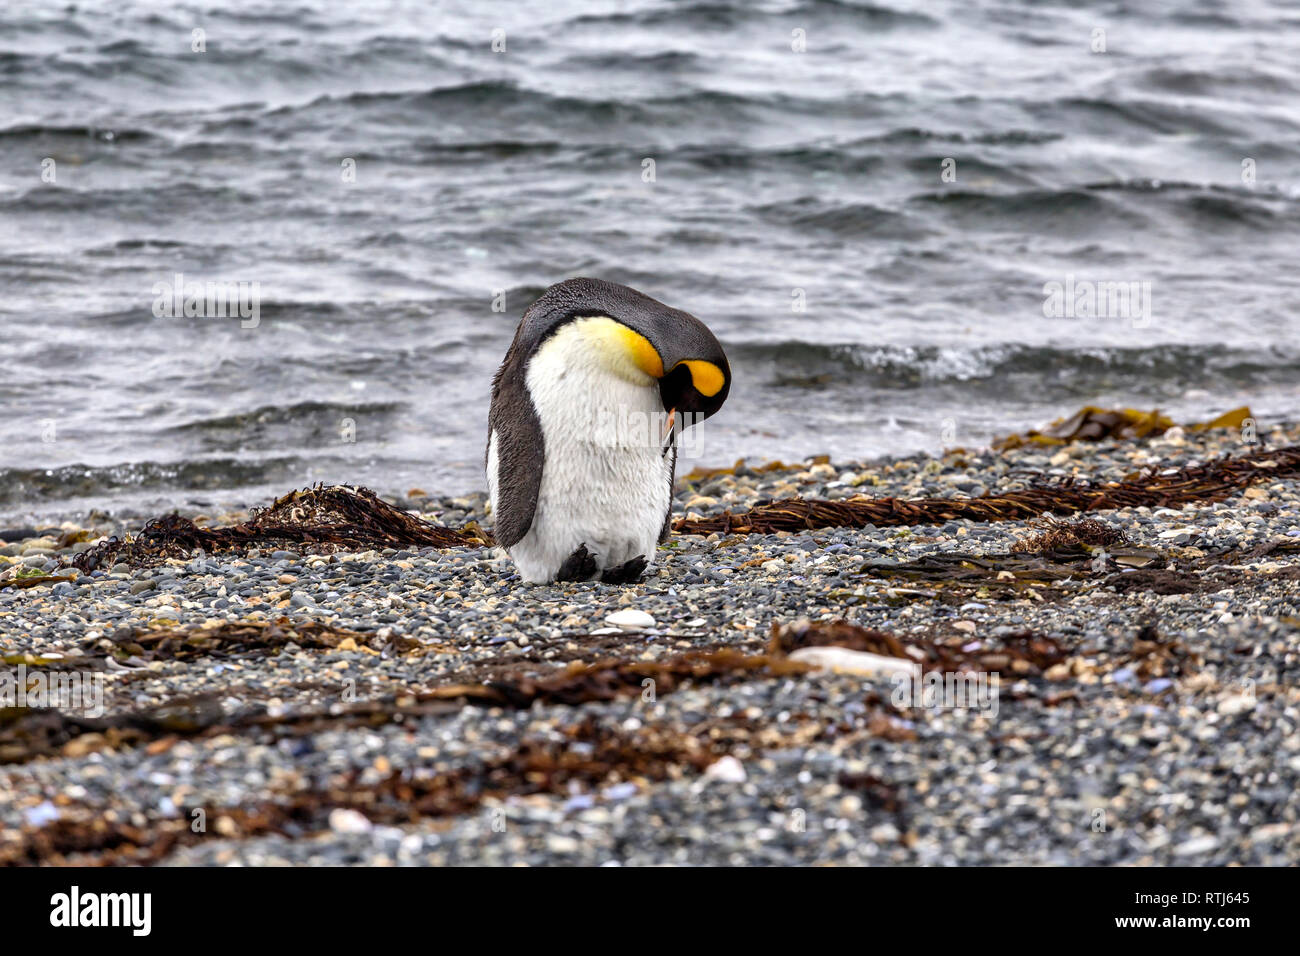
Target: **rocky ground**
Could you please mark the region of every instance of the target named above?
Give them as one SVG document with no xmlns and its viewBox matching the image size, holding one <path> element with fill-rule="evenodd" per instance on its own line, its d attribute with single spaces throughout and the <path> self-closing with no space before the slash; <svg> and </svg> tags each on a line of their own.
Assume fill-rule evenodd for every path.
<svg viewBox="0 0 1300 956">
<path fill-rule="evenodd" d="M 0 530 L 0 650 L 8 667 L 102 677 L 104 716 L 0 711 L 0 862 L 137 861 L 180 864 L 351 863 L 1285 864 L 1300 861 L 1300 519 L 1300 481 L 1262 482 L 1219 503 L 1100 512 L 1092 516 L 1127 540 L 1072 563 L 1034 553 L 1036 527 L 1014 521 L 738 536 L 674 536 L 642 584 L 522 586 L 506 557 L 485 549 L 220 555 L 77 575 L 66 560 L 101 536 L 137 529 L 140 516 L 118 515 L 50 528 Z M 680 481 L 678 510 L 703 515 L 782 497 L 974 495 L 1012 487 L 1024 471 L 1118 479 L 1152 462 L 1172 467 L 1245 448 L 1231 430 L 1194 435 L 1175 430 L 1158 439 L 750 470 Z M 888 631 L 918 660 L 926 647 L 967 656 L 998 677 L 996 706 L 974 710 L 898 702 L 890 679 L 798 667 L 769 647 L 771 628 L 805 619 Z M 484 519 L 482 497 L 402 500 L 399 504 L 451 526 Z M 578 663 L 613 662 L 614 671 L 554 683 Z M 1266 446 L 1300 444 L 1300 426 L 1264 434 Z M 12 587 L 20 568 L 70 579 Z M 480 690 L 495 680 L 514 689 L 499 700 Z M 684 654 L 697 679 L 681 679 Z"/>
</svg>

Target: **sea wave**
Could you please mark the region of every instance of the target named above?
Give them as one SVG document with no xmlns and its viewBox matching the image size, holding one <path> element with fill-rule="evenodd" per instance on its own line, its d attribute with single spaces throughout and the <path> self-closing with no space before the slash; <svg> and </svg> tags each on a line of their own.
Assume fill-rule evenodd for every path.
<svg viewBox="0 0 1300 956">
<path fill-rule="evenodd" d="M 136 493 L 169 489 L 182 489 L 186 492 L 218 490 L 242 486 L 289 481 L 309 467 L 301 459 L 290 457 L 255 459 L 241 456 L 166 462 L 148 460 L 123 462 L 104 466 L 74 464 L 51 468 L 0 468 L 0 508 L 16 509 L 36 502 L 84 498 L 129 492 Z"/>
<path fill-rule="evenodd" d="M 1000 387 L 1022 377 L 1027 388 L 1065 384 L 1088 390 L 1160 383 L 1169 388 L 1237 387 L 1293 380 L 1300 363 L 1300 345 L 1283 342 L 1260 348 L 1228 348 L 1214 344 L 1165 345 L 1158 347 L 1058 347 L 1011 344 L 960 346 L 921 345 L 869 346 L 858 344 L 818 344 L 801 341 L 738 344 L 730 347 L 737 363 L 774 366 L 772 384 L 805 386 L 843 383 L 847 378 L 864 387 L 879 389 L 917 389 L 935 385 L 988 384 Z"/>
</svg>

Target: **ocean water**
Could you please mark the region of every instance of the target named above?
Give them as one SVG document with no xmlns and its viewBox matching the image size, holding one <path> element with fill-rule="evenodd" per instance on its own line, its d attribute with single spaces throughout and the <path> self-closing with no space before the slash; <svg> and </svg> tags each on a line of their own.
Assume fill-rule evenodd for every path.
<svg viewBox="0 0 1300 956">
<path fill-rule="evenodd" d="M 1300 414 L 1300 6 L 1265 2 L 1010 2 L 1006 0 L 510 2 L 37 2 L 9 0 L 0 8 L 0 517 L 249 504 L 312 481 L 361 482 L 384 492 L 479 489 L 490 378 L 526 305 L 549 284 L 577 274 L 621 281 L 702 318 L 727 346 L 736 378 L 729 402 L 692 443 L 697 464 L 829 453 L 852 458 L 981 443 L 1093 403 L 1154 406 L 1191 420 L 1248 402 L 1262 421 Z M 178 273 L 185 283 L 241 283 L 257 316 L 169 316 L 159 302 Z"/>
</svg>

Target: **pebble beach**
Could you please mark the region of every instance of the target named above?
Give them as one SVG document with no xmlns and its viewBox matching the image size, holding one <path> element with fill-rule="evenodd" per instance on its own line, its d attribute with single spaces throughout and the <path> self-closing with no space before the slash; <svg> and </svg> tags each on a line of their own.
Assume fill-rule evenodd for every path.
<svg viewBox="0 0 1300 956">
<path fill-rule="evenodd" d="M 0 588 L 0 650 L 7 666 L 91 674 L 103 682 L 102 712 L 94 717 L 0 710 L 0 863 L 289 864 L 1287 864 L 1300 860 L 1300 694 L 1293 679 L 1300 648 L 1300 487 L 1289 479 L 1255 484 L 1225 501 L 1089 513 L 1125 540 L 1114 557 L 1051 573 L 1025 562 L 1043 522 L 1004 521 L 743 535 L 674 535 L 639 585 L 523 585 L 495 548 L 321 553 L 256 550 L 76 573 L 69 559 L 107 535 L 135 532 L 145 516 L 93 514 L 55 527 L 0 529 L 0 583 L 43 573 L 54 583 Z M 698 517 L 778 498 L 961 497 L 1014 486 L 1023 472 L 1117 480 L 1153 464 L 1168 468 L 1244 450 L 1234 430 L 1157 437 L 859 462 L 822 460 L 679 477 L 675 509 Z M 906 649 L 932 645 L 975 656 L 1000 674 L 995 707 L 898 706 L 884 674 L 799 666 L 772 657 L 773 631 L 836 623 L 893 635 Z M 584 684 L 497 703 L 456 687 L 531 686 L 602 663 L 622 670 L 630 692 L 597 693 Z M 405 510 L 450 527 L 487 520 L 484 497 L 389 499 Z M 1300 443 L 1300 425 L 1264 430 L 1264 448 Z M 1051 653 L 1031 663 L 1006 650 L 1030 638 Z M 721 652 L 756 662 L 751 670 L 698 664 Z M 983 576 L 953 574 L 951 555 L 979 557 Z M 189 516 L 226 524 L 240 515 Z"/>
</svg>

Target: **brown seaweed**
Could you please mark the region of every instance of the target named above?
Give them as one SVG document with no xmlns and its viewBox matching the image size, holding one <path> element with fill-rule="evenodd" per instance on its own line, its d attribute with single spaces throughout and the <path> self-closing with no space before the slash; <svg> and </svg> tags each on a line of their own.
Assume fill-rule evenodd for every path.
<svg viewBox="0 0 1300 956">
<path fill-rule="evenodd" d="M 973 640 L 968 635 L 944 637 L 928 634 L 900 636 L 859 626 L 843 620 L 827 622 L 802 621 L 784 625 L 773 625 L 770 646 L 772 654 L 787 654 L 801 647 L 820 646 L 836 646 L 915 661 L 925 670 L 945 672 L 976 671 L 1004 674 L 1015 677 L 1035 676 L 1065 658 L 1065 650 L 1056 638 L 1025 630 L 989 639 Z"/>
<path fill-rule="evenodd" d="M 1034 536 L 1019 541 L 1011 547 L 1011 552 L 1032 552 L 1043 553 L 1066 550 L 1082 546 L 1092 548 L 1111 548 L 1129 543 L 1127 536 L 1121 531 L 1094 519 L 1086 518 L 1070 522 L 1048 515 L 1041 521 L 1042 531 Z"/>
<path fill-rule="evenodd" d="M 784 660 L 778 655 L 747 654 L 724 648 L 710 651 L 694 651 L 655 661 L 606 661 L 589 664 L 572 664 L 560 673 L 542 678 L 522 677 L 513 680 L 499 679 L 484 685 L 487 694 L 476 692 L 480 701 L 525 708 L 538 701 L 548 704 L 576 704 L 641 693 L 652 684 L 656 694 L 672 692 L 684 682 L 713 683 L 803 673 L 809 669 L 806 665 Z"/>
<path fill-rule="evenodd" d="M 1074 415 L 1056 421 L 1042 431 L 1031 430 L 1023 434 L 1014 434 L 994 442 L 993 447 L 999 450 L 1015 449 L 1029 444 L 1051 446 L 1063 445 L 1076 441 L 1126 440 L 1147 438 L 1161 435 L 1175 426 L 1173 420 L 1156 410 L 1145 412 L 1134 409 L 1106 409 L 1087 405 Z M 1185 425 L 1187 431 L 1199 432 L 1220 428 L 1240 428 L 1253 417 L 1250 408 L 1244 406 L 1225 413 L 1208 422 Z"/>
<path fill-rule="evenodd" d="M 915 583 L 936 583 L 1002 590 L 1021 590 L 1028 587 L 1040 587 L 1071 580 L 1082 580 L 1122 568 L 1146 568 L 1163 559 L 1161 552 L 1153 548 L 1125 546 L 1095 551 L 1075 545 L 1058 550 L 977 554 L 957 552 L 943 552 L 925 555 L 907 562 L 896 562 L 885 559 L 864 561 L 857 573 L 873 578 L 898 579 Z"/>
<path fill-rule="evenodd" d="M 53 585 L 65 581 L 74 581 L 73 575 L 59 575 L 37 574 L 35 575 L 13 576 L 0 578 L 0 589 L 9 588 L 24 589 L 49 584 Z"/>
<path fill-rule="evenodd" d="M 375 634 L 360 632 L 307 618 L 297 619 L 282 616 L 272 621 L 213 621 L 198 625 L 156 625 L 146 628 L 120 629 L 108 639 L 113 643 L 112 656 L 121 660 L 134 656 L 145 662 L 160 660 L 189 660 L 200 657 L 227 659 L 253 655 L 276 653 L 291 643 L 303 648 L 322 650 L 337 650 L 349 640 L 358 647 L 366 646 L 378 651 L 407 651 L 419 645 L 410 638 L 378 638 Z"/>
<path fill-rule="evenodd" d="M 397 824 L 470 812 L 490 801 L 541 793 L 564 794 L 576 788 L 593 790 L 621 780 L 663 780 L 687 772 L 701 772 L 721 755 L 772 732 L 744 720 L 722 721 L 684 733 L 649 725 L 632 731 L 611 728 L 587 718 L 560 728 L 560 739 L 550 736 L 524 739 L 515 750 L 471 766 L 449 769 L 429 775 L 395 769 L 374 783 L 354 769 L 323 788 L 297 790 L 250 806 L 204 807 L 204 815 L 220 837 L 248 838 L 275 833 L 296 837 L 327 829 L 332 811 L 351 809 L 374 823 Z M 191 828 L 191 816 L 151 819 L 146 827 L 87 813 L 66 812 L 62 818 L 39 827 L 27 826 L 0 844 L 0 866 L 45 864 L 114 865 L 155 863 L 180 846 L 199 844 L 210 837 Z"/>
<path fill-rule="evenodd" d="M 766 534 L 815 530 L 820 528 L 940 524 L 963 518 L 981 521 L 1026 520 L 1051 512 L 1056 515 L 1130 507 L 1180 507 L 1186 503 L 1223 500 L 1238 490 L 1256 482 L 1300 475 L 1300 445 L 1234 457 L 1229 456 L 1176 469 L 1161 469 L 1158 465 L 1124 480 L 1099 483 L 1076 477 L 1054 480 L 1032 475 L 1028 488 L 972 498 L 928 498 L 914 499 L 857 497 L 843 500 L 785 499 L 738 512 L 729 511 L 706 517 L 677 519 L 673 530 L 683 534 Z"/>
<path fill-rule="evenodd" d="M 536 702 L 571 705 L 643 694 L 650 688 L 655 696 L 670 693 L 686 683 L 726 683 L 807 672 L 808 665 L 782 659 L 784 655 L 746 654 L 730 648 L 693 651 L 654 661 L 611 659 L 588 664 L 574 663 L 561 671 L 540 676 L 523 672 L 494 676 L 482 682 L 456 681 L 393 697 L 275 715 L 257 709 L 230 715 L 217 706 L 215 695 L 167 702 L 159 707 L 92 718 L 49 708 L 16 708 L 0 712 L 0 765 L 66 753 L 70 744 L 78 751 L 139 746 L 163 739 L 233 733 L 268 733 L 277 738 L 343 727 L 372 727 L 427 715 L 453 712 L 466 704 L 526 709 Z M 194 628 L 202 644 L 212 647 L 214 629 Z M 171 637 L 181 654 L 191 653 L 189 640 Z M 328 650 L 336 646 L 335 635 L 326 635 L 317 646 Z"/>
<path fill-rule="evenodd" d="M 1203 578 L 1191 572 L 1164 568 L 1145 568 L 1112 574 L 1102 582 L 1118 594 L 1141 593 L 1164 595 L 1196 593 L 1212 588 L 1217 589 L 1223 585 L 1212 578 Z"/>
<path fill-rule="evenodd" d="M 147 745 L 162 740 L 229 733 L 268 734 L 276 738 L 350 727 L 373 727 L 429 715 L 450 713 L 465 705 L 527 709 L 535 703 L 573 705 L 637 695 L 671 693 L 685 684 L 722 684 L 806 673 L 810 665 L 786 659 L 790 650 L 815 643 L 833 643 L 916 660 L 937 668 L 998 670 L 1007 667 L 1019 674 L 1036 673 L 1042 666 L 1034 655 L 1050 652 L 1051 639 L 1013 634 L 987 656 L 974 655 L 947 641 L 927 636 L 902 639 L 841 622 L 777 627 L 764 653 L 747 653 L 728 647 L 690 651 L 657 660 L 611 658 L 590 663 L 574 662 L 561 670 L 538 675 L 522 664 L 512 672 L 487 662 L 480 681 L 472 671 L 441 685 L 384 698 L 273 715 L 259 709 L 233 714 L 223 712 L 214 695 L 171 701 L 156 708 L 89 718 L 52 709 L 26 709 L 0 713 L 0 764 L 58 755 L 72 745 L 78 751 Z M 271 650 L 292 639 L 304 647 L 333 651 L 346 636 L 366 638 L 318 624 L 284 619 L 274 624 L 255 622 L 181 628 L 163 627 L 131 632 L 115 641 L 154 659 L 183 659 L 210 654 L 220 657 Z M 1027 659 L 1032 667 L 1012 662 Z"/>
<path fill-rule="evenodd" d="M 490 538 L 475 525 L 452 529 L 421 520 L 386 503 L 368 488 L 334 485 L 294 491 L 279 498 L 266 508 L 254 509 L 247 520 L 229 527 L 205 528 L 175 513 L 151 520 L 138 534 L 121 541 L 114 536 L 75 557 L 73 565 L 85 573 L 121 560 L 133 566 L 147 566 L 168 558 L 187 558 L 195 551 L 216 552 L 233 549 L 302 547 L 317 552 L 409 547 L 479 547 L 490 543 Z"/>
</svg>

